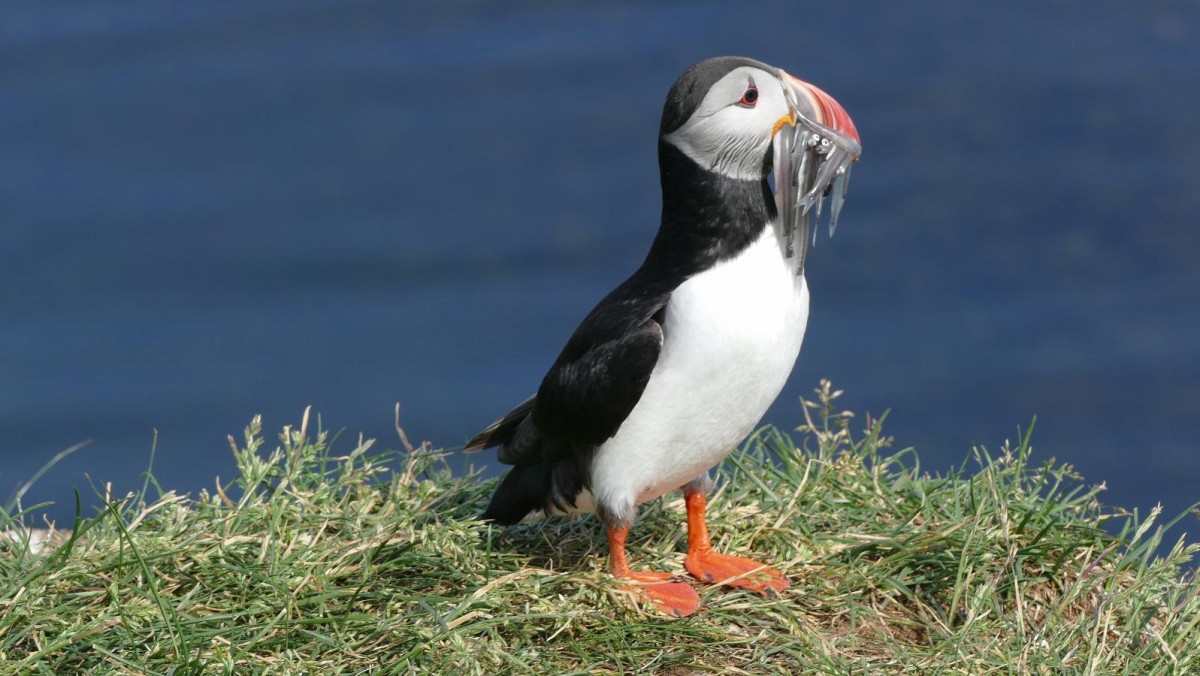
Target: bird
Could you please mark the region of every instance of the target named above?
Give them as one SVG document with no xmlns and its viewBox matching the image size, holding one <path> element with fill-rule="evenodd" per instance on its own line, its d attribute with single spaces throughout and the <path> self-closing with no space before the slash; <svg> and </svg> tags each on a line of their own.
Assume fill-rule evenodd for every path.
<svg viewBox="0 0 1200 676">
<path fill-rule="evenodd" d="M 814 211 L 819 225 L 823 200 L 831 197 L 830 234 L 844 199 L 850 166 L 862 152 L 857 130 L 846 110 L 824 91 L 777 68 L 744 56 L 710 57 L 688 68 L 671 86 L 664 105 L 657 139 L 662 207 L 660 225 L 642 264 L 586 315 L 544 377 L 534 395 L 484 429 L 464 446 L 467 452 L 499 446 L 498 461 L 510 465 L 480 519 L 505 527 L 533 515 L 595 511 L 605 528 L 609 549 L 608 571 L 666 615 L 688 616 L 702 606 L 694 586 L 666 572 L 633 569 L 625 545 L 639 505 L 682 488 L 687 512 L 688 548 L 684 567 L 697 581 L 741 587 L 772 596 L 789 586 L 781 571 L 750 559 L 716 552 L 706 525 L 707 496 L 714 484 L 710 472 L 753 431 L 784 386 L 799 355 L 809 315 L 809 291 L 804 271 L 809 221 Z"/>
</svg>

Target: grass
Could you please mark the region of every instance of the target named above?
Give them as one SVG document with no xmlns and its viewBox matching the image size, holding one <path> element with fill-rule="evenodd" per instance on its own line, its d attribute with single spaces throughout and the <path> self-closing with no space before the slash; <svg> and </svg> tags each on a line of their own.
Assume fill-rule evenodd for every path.
<svg viewBox="0 0 1200 676">
<path fill-rule="evenodd" d="M 976 448 L 970 463 L 944 477 L 924 473 L 911 449 L 886 455 L 882 421 L 866 418 L 863 432 L 854 434 L 856 418 L 835 408 L 837 394 L 824 382 L 815 402 L 806 402 L 799 448 L 784 432 L 764 429 L 731 458 L 709 512 L 715 545 L 780 564 L 794 585 L 777 600 L 713 588 L 702 589 L 707 608 L 688 620 L 665 619 L 644 610 L 604 574 L 603 533 L 594 518 L 556 519 L 499 532 L 474 520 L 494 483 L 448 472 L 443 454 L 424 447 L 377 455 L 363 439 L 351 451 L 334 455 L 326 431 L 287 427 L 269 452 L 257 418 L 233 447 L 240 475 L 192 498 L 152 489 L 110 501 L 102 514 L 77 518 L 71 530 L 54 533 L 40 554 L 27 543 L 33 512 L 0 513 L 0 529 L 25 535 L 0 540 L 0 673 L 424 673 L 449 674 L 641 672 L 674 673 L 1195 673 L 1200 670 L 1200 587 L 1189 568 L 1197 547 L 1180 541 L 1160 557 L 1164 528 L 1157 510 L 1143 519 L 1104 508 L 1067 465 L 1032 461 L 1028 435 L 994 453 Z M 646 505 L 630 544 L 634 562 L 681 572 L 684 531 L 681 499 Z"/>
</svg>

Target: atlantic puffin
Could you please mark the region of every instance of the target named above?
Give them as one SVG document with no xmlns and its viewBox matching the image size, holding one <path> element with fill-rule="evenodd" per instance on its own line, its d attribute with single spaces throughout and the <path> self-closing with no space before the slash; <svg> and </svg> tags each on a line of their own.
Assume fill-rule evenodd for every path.
<svg viewBox="0 0 1200 676">
<path fill-rule="evenodd" d="M 709 472 L 752 432 L 783 387 L 799 354 L 809 313 L 809 291 L 803 270 L 811 215 L 820 220 L 823 200 L 830 198 L 829 225 L 831 234 L 845 195 L 850 167 L 862 151 L 858 134 L 846 110 L 824 91 L 775 67 L 744 57 L 716 57 L 693 65 L 672 85 L 663 109 L 658 140 L 662 209 L 660 226 L 644 262 L 585 317 L 543 379 L 537 393 L 468 441 L 467 452 L 499 446 L 498 461 L 514 466 L 501 481 L 480 519 L 502 525 L 514 524 L 533 513 L 596 512 L 607 530 L 610 573 L 641 593 L 664 613 L 686 617 L 701 606 L 694 587 L 668 573 L 631 570 L 624 547 L 638 505 L 682 488 L 687 511 L 688 545 L 685 568 L 696 580 L 747 588 L 771 596 L 789 585 L 782 572 L 754 561 L 713 551 L 705 523 L 706 497 L 713 485 Z"/>
</svg>

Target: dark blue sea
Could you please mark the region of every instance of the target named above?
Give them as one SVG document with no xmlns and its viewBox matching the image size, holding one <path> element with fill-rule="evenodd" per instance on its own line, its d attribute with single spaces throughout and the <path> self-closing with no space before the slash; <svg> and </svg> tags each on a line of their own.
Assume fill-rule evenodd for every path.
<svg viewBox="0 0 1200 676">
<path fill-rule="evenodd" d="M 37 481 L 22 503 L 54 502 L 43 514 L 68 523 L 77 486 L 90 514 L 105 481 L 119 494 L 139 486 L 157 436 L 154 475 L 165 488 L 193 492 L 234 471 L 227 440 L 259 412 L 272 434 L 311 406 L 347 451 L 360 432 L 394 449 L 393 405 L 411 437 L 452 448 L 532 392 L 571 331 L 596 301 L 638 265 L 658 225 L 656 131 L 665 91 L 688 65 L 708 56 L 742 53 L 785 68 L 831 92 L 853 115 L 865 145 L 836 238 L 820 240 L 808 263 L 813 309 L 800 363 L 767 420 L 789 429 L 802 422 L 798 398 L 829 377 L 857 412 L 886 412 L 898 448 L 914 446 L 931 472 L 957 467 L 978 444 L 995 451 L 1036 416 L 1035 457 L 1072 463 L 1117 506 L 1178 514 L 1200 497 L 1200 5 L 1189 3 L 949 3 L 315 2 L 225 3 L 97 2 L 53 9 L 41 3 L 8 3 L 0 19 L 0 505 L 61 449 L 92 440 Z"/>
</svg>

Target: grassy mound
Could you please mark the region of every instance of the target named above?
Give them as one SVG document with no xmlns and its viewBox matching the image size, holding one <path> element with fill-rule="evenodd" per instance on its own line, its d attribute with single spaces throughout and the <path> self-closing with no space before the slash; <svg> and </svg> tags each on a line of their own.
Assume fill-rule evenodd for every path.
<svg viewBox="0 0 1200 676">
<path fill-rule="evenodd" d="M 1031 464 L 1028 437 L 992 455 L 978 448 L 972 465 L 942 477 L 922 473 L 911 450 L 885 456 L 880 421 L 867 419 L 862 435 L 851 434 L 852 415 L 835 410 L 836 394 L 824 382 L 816 402 L 806 402 L 801 448 L 780 431 L 764 430 L 726 463 L 722 487 L 710 503 L 710 525 L 717 548 L 770 560 L 790 576 L 792 587 L 777 600 L 709 587 L 701 591 L 707 607 L 691 619 L 673 621 L 644 610 L 604 574 L 604 535 L 594 518 L 558 519 L 501 531 L 474 521 L 493 484 L 446 471 L 442 454 L 423 447 L 378 456 L 365 441 L 349 453 L 333 455 L 326 432 L 284 428 L 278 447 L 267 453 L 257 418 L 234 449 L 241 476 L 198 497 L 130 495 L 51 538 L 41 554 L 29 546 L 29 514 L 0 515 L 0 529 L 20 536 L 0 539 L 0 673 L 343 673 L 384 671 L 451 674 L 620 672 L 843 673 L 859 671 L 1194 673 L 1200 670 L 1200 587 L 1186 567 L 1198 546 L 1180 544 L 1158 558 L 1162 526 L 1124 514 L 1116 537 L 1100 528 L 1112 515 L 1065 465 Z M 681 499 L 647 505 L 629 543 L 634 563 L 681 572 L 685 532 Z"/>
</svg>

